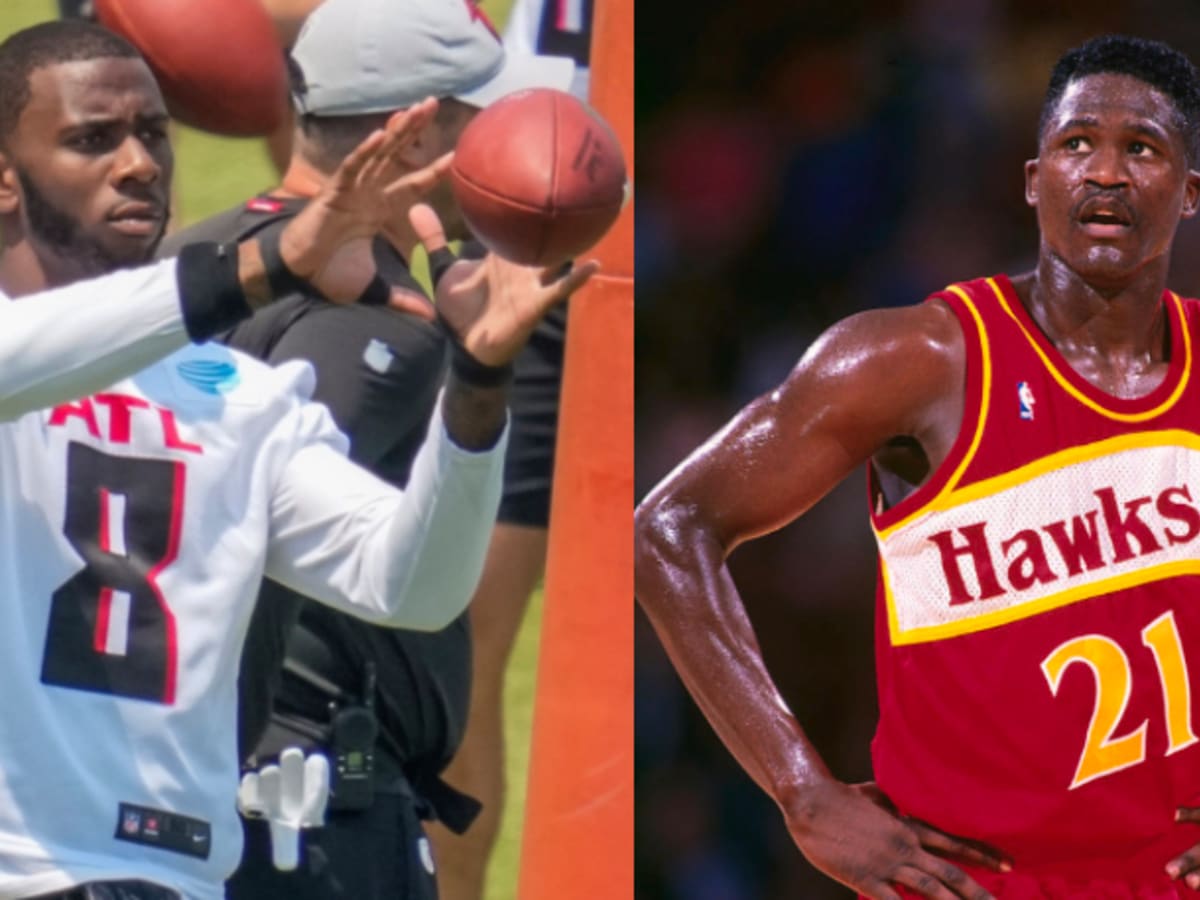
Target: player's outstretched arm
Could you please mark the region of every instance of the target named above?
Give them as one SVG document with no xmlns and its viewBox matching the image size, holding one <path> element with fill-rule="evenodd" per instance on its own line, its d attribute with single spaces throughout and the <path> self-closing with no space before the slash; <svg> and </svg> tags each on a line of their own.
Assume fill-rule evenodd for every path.
<svg viewBox="0 0 1200 900">
<path fill-rule="evenodd" d="M 266 574 L 300 592 L 369 620 L 413 628 L 442 628 L 464 610 L 478 581 L 498 507 L 505 446 L 506 401 L 512 361 L 544 314 L 590 278 L 598 266 L 588 262 L 567 273 L 554 273 L 511 264 L 490 255 L 479 261 L 457 261 L 437 282 L 437 310 L 453 345 L 450 374 L 405 490 L 396 491 L 317 442 L 290 455 L 272 501 L 272 544 Z M 432 210 L 418 205 L 412 211 L 411 226 L 432 253 L 445 241 L 441 226 Z"/>
<path fill-rule="evenodd" d="M 187 344 L 188 332 L 175 276 L 174 260 L 150 267 L 126 271 L 9 301 L 0 300 L 0 420 L 11 420 L 30 411 L 55 405 L 109 385 Z"/>
<path fill-rule="evenodd" d="M 894 885 L 903 884 L 925 897 L 982 899 L 991 896 L 961 870 L 934 853 L 948 853 L 983 865 L 1000 863 L 955 840 L 899 819 L 868 787 L 846 785 L 834 779 L 773 684 L 741 600 L 724 562 L 738 544 L 776 529 L 804 513 L 854 469 L 899 435 L 912 436 L 929 448 L 940 445 L 935 436 L 956 429 L 962 406 L 962 338 L 956 320 L 945 306 L 928 304 L 908 309 L 863 313 L 836 326 L 815 344 L 779 388 L 751 403 L 653 490 L 638 508 L 635 529 L 635 581 L 638 598 L 688 689 L 723 741 L 750 775 L 779 804 L 794 840 L 815 867 L 871 898 L 898 898 Z"/>
<path fill-rule="evenodd" d="M 423 630 L 443 629 L 465 609 L 478 582 L 499 503 L 506 441 L 502 437 L 485 452 L 472 452 L 452 440 L 437 407 L 404 489 L 397 489 L 354 464 L 327 442 L 309 440 L 288 452 L 271 500 L 271 539 L 266 575 L 309 597 L 371 622 Z M 312 415 L 314 405 L 309 403 L 304 415 Z M 334 432 L 330 420 L 325 433 Z"/>
<path fill-rule="evenodd" d="M 26 296 L 14 302 L 0 302 L 0 422 L 99 390 L 131 375 L 191 342 L 205 340 L 252 314 L 248 294 L 268 284 L 268 270 L 257 253 L 250 263 L 241 248 L 223 248 L 211 242 L 185 248 L 179 259 L 164 260 L 153 265 L 118 272 Z"/>
</svg>

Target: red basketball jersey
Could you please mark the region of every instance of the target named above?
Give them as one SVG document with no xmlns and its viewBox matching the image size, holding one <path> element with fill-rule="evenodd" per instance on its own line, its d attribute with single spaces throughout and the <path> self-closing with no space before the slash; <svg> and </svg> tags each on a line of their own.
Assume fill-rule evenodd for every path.
<svg viewBox="0 0 1200 900">
<path fill-rule="evenodd" d="M 1117 399 L 1095 388 L 1073 370 L 1033 323 L 1004 276 L 950 286 L 936 296 L 949 304 L 961 321 L 967 348 L 966 398 L 961 432 L 949 456 L 928 483 L 892 508 L 872 516 L 880 551 L 877 653 L 880 719 L 873 747 L 876 777 L 900 809 L 952 833 L 987 841 L 1011 855 L 1017 864 L 1008 889 L 988 878 L 1000 896 L 1100 896 L 1079 884 L 1095 879 L 1125 881 L 1130 887 L 1104 896 L 1176 896 L 1163 870 L 1169 859 L 1200 841 L 1200 828 L 1175 824 L 1175 807 L 1200 803 L 1200 620 L 1200 376 L 1194 361 L 1200 339 L 1200 302 L 1163 294 L 1170 337 L 1169 372 L 1157 389 L 1138 399 Z M 1044 894 L 1016 887 L 1029 877 L 1064 887 Z"/>
</svg>

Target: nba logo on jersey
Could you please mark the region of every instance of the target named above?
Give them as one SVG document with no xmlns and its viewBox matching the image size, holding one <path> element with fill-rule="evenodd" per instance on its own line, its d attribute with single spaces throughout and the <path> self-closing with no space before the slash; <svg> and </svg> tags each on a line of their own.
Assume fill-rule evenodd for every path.
<svg viewBox="0 0 1200 900">
<path fill-rule="evenodd" d="M 140 826 L 140 814 L 134 811 L 127 810 L 124 814 L 122 824 L 122 830 L 127 834 L 132 835 L 138 833 Z"/>
<path fill-rule="evenodd" d="M 1017 384 L 1017 394 L 1019 405 L 1019 415 L 1021 419 L 1028 420 L 1034 420 L 1034 408 L 1035 399 L 1032 391 L 1027 382 L 1022 381 Z"/>
</svg>

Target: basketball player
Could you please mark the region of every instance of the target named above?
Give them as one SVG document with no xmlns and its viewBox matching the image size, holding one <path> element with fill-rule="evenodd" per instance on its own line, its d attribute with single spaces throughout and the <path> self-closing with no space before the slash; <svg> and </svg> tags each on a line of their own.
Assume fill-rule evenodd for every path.
<svg viewBox="0 0 1200 900">
<path fill-rule="evenodd" d="M 648 495 L 637 514 L 637 592 L 681 676 L 726 745 L 779 806 L 798 849 L 826 874 L 871 898 L 1175 898 L 1200 886 L 1200 748 L 1192 706 L 1200 671 L 1197 542 L 1200 537 L 1200 386 L 1195 359 L 1200 331 L 1200 304 L 1166 290 L 1167 263 L 1176 228 L 1200 205 L 1200 81 L 1192 63 L 1164 44 L 1109 36 L 1070 51 L 1055 66 L 1041 114 L 1037 157 L 1026 164 L 1026 199 L 1036 212 L 1041 241 L 1035 271 L 950 285 L 917 307 L 861 313 L 836 325 L 818 340 L 779 388 L 753 402 Z M 864 460 L 870 462 L 870 514 L 880 549 L 877 666 L 881 715 L 873 749 L 876 784 L 848 785 L 835 780 L 772 684 L 725 560 L 735 547 L 800 515 Z"/>
<path fill-rule="evenodd" d="M 188 346 L 143 370 L 125 368 L 48 399 L 4 372 L 11 417 L 0 429 L 0 478 L 7 511 L 0 519 L 0 565 L 7 598 L 0 656 L 8 706 L 0 734 L 0 894 L 12 897 L 218 898 L 242 848 L 236 815 L 235 678 L 240 646 L 262 573 L 320 600 L 377 622 L 439 628 L 461 611 L 475 585 L 496 504 L 504 445 L 506 366 L 546 307 L 590 276 L 591 268 L 544 287 L 538 273 L 489 259 L 464 270 L 455 290 L 441 291 L 439 308 L 454 339 L 450 376 L 405 492 L 386 485 L 345 460 L 345 441 L 322 408 L 310 402 L 312 371 L 300 364 L 273 369 L 220 346 Z M 0 45 L 0 192 L 0 288 L 17 296 L 144 261 L 151 255 L 164 227 L 171 161 L 162 98 L 145 63 L 125 41 L 86 23 L 64 20 L 26 29 Z M 357 155 L 336 181 L 350 183 L 315 200 L 315 221 L 346 219 L 345 201 L 376 197 L 381 208 L 342 227 L 357 239 L 355 266 L 369 274 L 365 237 L 378 229 L 394 163 L 382 153 Z M 147 336 L 135 348 L 143 365 L 182 345 L 162 303 L 124 321 L 125 329 Z M 431 100 L 396 118 L 366 144 L 396 153 L 437 110 Z M 285 243 L 258 245 L 326 278 L 329 260 L 304 248 L 293 230 Z M 171 263 L 128 274 L 124 287 L 172 277 Z M 40 356 L 42 336 L 27 332 L 12 358 Z M 231 286 L 236 268 L 200 245 L 215 260 L 208 270 Z M 272 293 L 303 285 L 276 265 Z M 210 311 L 204 335 L 233 322 Z M 56 360 L 63 369 L 87 363 L 86 358 Z"/>
</svg>

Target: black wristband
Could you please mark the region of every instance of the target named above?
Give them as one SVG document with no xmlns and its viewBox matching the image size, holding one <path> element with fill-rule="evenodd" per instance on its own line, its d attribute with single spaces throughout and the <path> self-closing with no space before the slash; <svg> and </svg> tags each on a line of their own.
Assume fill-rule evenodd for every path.
<svg viewBox="0 0 1200 900">
<path fill-rule="evenodd" d="M 376 306 L 387 305 L 391 298 L 391 289 L 388 283 L 380 276 L 376 274 L 354 303 L 359 305 Z"/>
<path fill-rule="evenodd" d="M 191 341 L 200 342 L 230 328 L 251 315 L 252 311 L 243 291 L 238 276 L 237 248 L 235 244 L 223 245 L 212 241 L 184 245 L 179 252 L 176 268 L 176 278 L 185 327 Z"/>
<path fill-rule="evenodd" d="M 286 265 L 280 252 L 280 236 L 283 229 L 271 228 L 256 235 L 267 279 L 274 299 L 297 293 L 310 293 L 315 290 L 308 281 L 294 274 Z"/>
<path fill-rule="evenodd" d="M 428 254 L 430 272 L 433 285 L 435 289 L 448 270 L 458 259 L 448 247 L 442 247 Z"/>
<path fill-rule="evenodd" d="M 498 366 L 483 363 L 470 354 L 462 344 L 458 336 L 445 319 L 439 314 L 436 321 L 447 338 L 451 349 L 450 369 L 457 379 L 470 386 L 481 388 L 495 388 L 505 386 L 513 380 L 513 366 L 511 362 Z"/>
<path fill-rule="evenodd" d="M 490 365 L 480 362 L 455 340 L 451 345 L 451 370 L 458 380 L 473 387 L 484 388 L 495 388 L 505 386 L 511 382 L 514 374 L 513 365 L 509 363 L 498 366 Z"/>
</svg>

